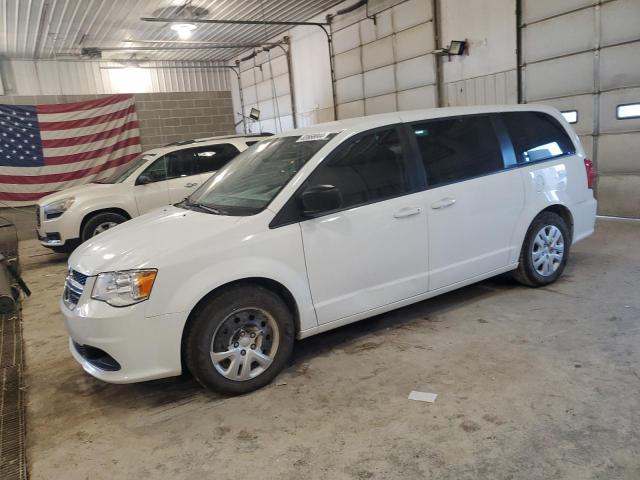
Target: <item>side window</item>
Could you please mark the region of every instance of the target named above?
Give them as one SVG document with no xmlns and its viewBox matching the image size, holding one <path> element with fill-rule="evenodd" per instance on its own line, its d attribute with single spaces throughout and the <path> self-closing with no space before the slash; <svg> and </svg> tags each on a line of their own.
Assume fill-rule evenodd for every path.
<svg viewBox="0 0 640 480">
<path fill-rule="evenodd" d="M 184 150 L 179 150 L 166 154 L 165 157 L 167 160 L 167 179 L 170 179 L 189 176 L 195 174 L 193 167 L 193 149 L 186 149 Z"/>
<path fill-rule="evenodd" d="M 167 179 L 167 156 L 163 156 L 155 161 L 148 167 L 143 171 L 141 175 L 145 175 L 151 178 L 151 181 L 154 182 L 163 181 Z"/>
<path fill-rule="evenodd" d="M 564 129 L 553 117 L 541 112 L 504 112 L 502 117 L 513 144 L 517 161 L 519 164 L 549 159 L 560 156 L 575 153 L 575 147 Z"/>
<path fill-rule="evenodd" d="M 239 151 L 233 144 L 220 144 L 190 149 L 193 153 L 195 164 L 196 173 L 203 173 L 217 171 L 225 165 L 239 153 Z"/>
<path fill-rule="evenodd" d="M 336 155 L 322 164 L 312 173 L 307 181 L 308 185 L 332 185 L 340 189 L 343 199 L 343 207 L 347 208 L 352 206 L 398 196 L 410 192 L 411 188 L 408 181 L 402 146 L 397 128 L 391 128 L 363 135 L 354 140 L 348 140 L 341 146 Z"/>
<path fill-rule="evenodd" d="M 427 177 L 427 182 L 431 186 L 455 182 L 498 171 L 504 168 L 501 149 L 492 124 L 488 116 L 469 116 L 463 117 L 422 122 L 411 125 L 414 134 L 419 148 Z"/>
<path fill-rule="evenodd" d="M 259 142 L 257 141 L 247 141 L 245 142 L 248 147 L 249 147 Z"/>
</svg>

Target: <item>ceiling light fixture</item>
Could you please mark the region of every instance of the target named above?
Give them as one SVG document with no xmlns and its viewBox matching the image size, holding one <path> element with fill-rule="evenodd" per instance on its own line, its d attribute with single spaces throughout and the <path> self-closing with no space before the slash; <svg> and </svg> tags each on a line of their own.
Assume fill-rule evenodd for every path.
<svg viewBox="0 0 640 480">
<path fill-rule="evenodd" d="M 170 28 L 175 31 L 176 31 L 180 39 L 185 40 L 191 38 L 193 30 L 194 30 L 198 27 L 192 23 L 173 23 Z"/>
</svg>

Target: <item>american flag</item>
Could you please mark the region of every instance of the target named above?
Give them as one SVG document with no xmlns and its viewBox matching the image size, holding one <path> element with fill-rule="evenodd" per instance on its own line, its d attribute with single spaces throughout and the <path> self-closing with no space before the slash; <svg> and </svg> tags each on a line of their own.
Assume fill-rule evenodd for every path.
<svg viewBox="0 0 640 480">
<path fill-rule="evenodd" d="M 0 202 L 15 204 L 32 204 L 45 195 L 106 176 L 116 168 L 139 156 L 141 150 L 139 128 L 133 95 L 115 95 L 93 100 L 65 104 L 43 105 L 0 105 Z"/>
</svg>

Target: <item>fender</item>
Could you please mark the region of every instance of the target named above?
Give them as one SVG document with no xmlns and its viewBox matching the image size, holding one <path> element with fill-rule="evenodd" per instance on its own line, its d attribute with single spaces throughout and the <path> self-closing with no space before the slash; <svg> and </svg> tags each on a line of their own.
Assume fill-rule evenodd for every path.
<svg viewBox="0 0 640 480">
<path fill-rule="evenodd" d="M 211 251 L 216 245 L 184 245 L 185 250 L 203 252 L 188 260 L 179 255 L 159 267 L 158 274 L 151 298 L 144 315 L 150 317 L 172 312 L 190 312 L 207 295 L 214 290 L 230 283 L 251 278 L 263 278 L 274 281 L 284 286 L 293 296 L 299 315 L 299 329 L 303 330 L 318 326 L 307 277 L 300 227 L 296 224 L 273 230 L 265 229 L 263 233 L 256 235 L 246 242 L 236 240 L 229 249 L 219 245 L 220 251 Z M 178 286 L 171 280 L 175 278 L 186 279 Z M 251 255 L 250 251 L 261 252 L 269 252 L 269 255 Z"/>
</svg>

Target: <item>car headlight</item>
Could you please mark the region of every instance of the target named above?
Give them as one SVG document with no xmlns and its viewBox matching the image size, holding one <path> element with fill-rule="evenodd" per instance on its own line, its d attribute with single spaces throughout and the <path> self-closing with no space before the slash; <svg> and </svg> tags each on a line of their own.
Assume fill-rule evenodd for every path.
<svg viewBox="0 0 640 480">
<path fill-rule="evenodd" d="M 134 270 L 100 273 L 97 278 L 93 287 L 91 298 L 102 301 L 116 307 L 122 307 L 132 305 L 143 301 L 149 298 L 158 271 L 154 269 L 142 269 L 140 270 Z"/>
<path fill-rule="evenodd" d="M 53 202 L 44 206 L 44 211 L 46 219 L 58 217 L 71 207 L 74 202 L 75 198 L 74 197 L 70 197 L 57 201 Z"/>
</svg>

